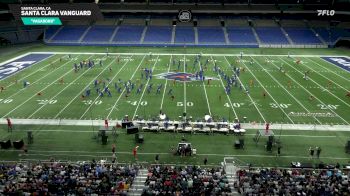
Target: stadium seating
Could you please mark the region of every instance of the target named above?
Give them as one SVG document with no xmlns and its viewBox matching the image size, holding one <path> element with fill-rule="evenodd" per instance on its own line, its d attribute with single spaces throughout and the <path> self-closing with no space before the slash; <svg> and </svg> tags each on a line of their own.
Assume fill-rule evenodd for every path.
<svg viewBox="0 0 350 196">
<path fill-rule="evenodd" d="M 348 177 L 339 170 L 322 170 L 290 169 L 273 169 L 263 168 L 258 170 L 250 169 L 249 171 L 245 170 L 239 170 L 237 173 L 239 180 L 235 186 L 241 195 L 349 195 L 350 192 L 348 188 Z"/>
<path fill-rule="evenodd" d="M 144 190 L 143 195 L 156 195 L 156 193 L 169 193 L 166 195 L 178 195 L 177 192 L 181 195 L 226 195 L 231 192 L 231 188 L 229 185 L 228 180 L 226 176 L 224 171 L 220 168 L 202 169 L 198 167 L 192 166 L 183 167 L 163 166 L 151 166 L 149 170 L 148 176 L 145 183 L 146 187 Z"/>
<path fill-rule="evenodd" d="M 225 40 L 224 33 L 221 27 L 198 27 L 198 40 L 199 44 L 225 44 Z"/>
<path fill-rule="evenodd" d="M 350 29 L 332 28 L 330 31 L 328 28 L 324 27 L 323 27 L 314 28 L 314 30 L 327 42 L 331 41 L 330 42 L 332 43 L 336 41 L 341 37 L 350 37 Z"/>
<path fill-rule="evenodd" d="M 113 39 L 114 42 L 139 43 L 141 39 L 142 34 L 144 29 L 144 26 L 130 25 L 123 25 L 121 26 L 120 26 L 114 38 Z"/>
<path fill-rule="evenodd" d="M 114 26 L 94 26 L 90 28 L 90 29 L 85 36 L 83 40 L 83 42 L 108 42 L 114 31 L 116 27 Z"/>
<path fill-rule="evenodd" d="M 138 171 L 138 167 L 134 166 L 120 166 L 108 164 L 99 164 L 94 162 L 90 163 L 77 163 L 73 164 L 63 163 L 51 162 L 47 164 L 42 163 L 29 165 L 20 163 L 12 164 L 0 164 L 0 194 L 3 195 L 81 195 L 126 195 Z"/>
<path fill-rule="evenodd" d="M 172 32 L 172 27 L 170 26 L 148 26 L 146 34 L 144 40 L 145 43 L 149 42 L 152 43 L 169 43 L 171 42 Z"/>
<path fill-rule="evenodd" d="M 59 28 L 61 28 L 61 26 L 49 26 L 45 31 L 45 39 L 47 40 L 51 39 L 54 34 L 56 33 Z"/>
<path fill-rule="evenodd" d="M 294 44 L 321 44 L 321 42 L 319 38 L 317 37 L 316 36 L 314 32 L 313 32 L 308 28 L 299 28 L 290 27 L 286 28 L 285 26 L 285 31 L 287 32 L 289 36 L 292 40 Z"/>
<path fill-rule="evenodd" d="M 48 27 L 45 31 L 45 36 L 44 41 L 49 44 L 72 44 L 95 45 L 93 44 L 105 45 L 109 44 L 114 45 L 134 45 L 161 46 L 184 45 L 212 46 L 235 47 L 259 47 L 259 44 L 264 45 L 289 45 L 293 44 L 298 45 L 323 46 L 325 42 L 329 42 L 329 35 L 333 44 L 339 37 L 350 37 L 350 29 L 336 28 L 331 30 L 331 36 L 327 27 L 285 27 L 281 28 L 276 26 L 274 22 L 270 22 L 265 19 L 263 24 L 254 27 L 246 26 L 243 19 L 230 19 L 232 26 L 225 27 L 217 26 L 202 26 L 194 27 L 190 24 L 173 26 L 171 25 L 151 25 L 147 26 L 141 25 L 121 25 L 117 26 L 111 25 L 95 25 L 90 27 L 84 26 L 80 26 Z M 25 29 L 23 32 L 1 32 L 0 36 L 14 43 L 19 43 L 28 40 L 36 40 L 42 30 L 39 29 L 34 33 L 27 34 Z M 169 20 L 153 19 L 155 24 L 164 24 L 169 22 Z M 198 37 L 198 43 L 195 41 Z M 269 26 L 261 26 L 264 24 Z M 253 32 L 255 28 L 256 34 Z M 225 36 L 227 36 L 227 43 Z M 258 37 L 260 41 L 258 44 Z"/>
<path fill-rule="evenodd" d="M 176 26 L 175 35 L 175 43 L 195 43 L 195 38 L 194 31 L 193 27 L 186 27 Z"/>
<path fill-rule="evenodd" d="M 248 45 L 253 44 L 257 44 L 257 41 L 250 27 L 227 27 L 227 31 L 229 40 L 232 44 L 246 44 Z"/>
<path fill-rule="evenodd" d="M 58 33 L 51 38 L 54 41 L 58 41 L 63 42 L 67 41 L 68 42 L 77 42 L 81 37 L 88 27 L 84 26 L 64 26 Z"/>
<path fill-rule="evenodd" d="M 256 31 L 259 37 L 261 42 L 264 44 L 289 44 L 289 43 L 285 35 L 284 35 L 279 27 L 255 27 Z"/>
</svg>

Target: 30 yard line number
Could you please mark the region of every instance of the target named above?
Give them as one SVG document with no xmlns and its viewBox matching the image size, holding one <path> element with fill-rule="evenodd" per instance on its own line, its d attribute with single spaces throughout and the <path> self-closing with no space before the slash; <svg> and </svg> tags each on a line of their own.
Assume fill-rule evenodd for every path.
<svg viewBox="0 0 350 196">
<path fill-rule="evenodd" d="M 57 100 L 49 100 L 46 99 L 42 100 L 37 100 L 38 104 L 40 105 L 53 104 L 57 103 Z"/>
<path fill-rule="evenodd" d="M 102 104 L 102 100 L 95 100 L 97 101 L 89 100 L 85 100 L 82 102 L 86 105 L 90 105 L 94 104 L 97 105 L 101 105 Z"/>
<path fill-rule="evenodd" d="M 12 99 L 0 99 L 0 103 L 7 104 L 12 102 L 14 100 Z"/>
</svg>

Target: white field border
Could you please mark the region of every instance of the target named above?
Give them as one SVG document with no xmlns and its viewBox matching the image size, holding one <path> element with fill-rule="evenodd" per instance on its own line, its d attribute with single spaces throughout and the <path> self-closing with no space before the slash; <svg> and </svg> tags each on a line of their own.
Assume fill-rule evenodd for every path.
<svg viewBox="0 0 350 196">
<path fill-rule="evenodd" d="M 101 55 L 105 55 L 106 53 L 104 52 L 51 52 L 40 51 L 36 52 L 30 52 L 25 54 L 37 54 L 35 53 L 43 54 L 79 54 L 94 55 L 92 54 Z M 153 55 L 162 56 L 171 56 L 169 55 L 178 56 L 194 56 L 199 54 L 197 53 L 152 53 Z M 330 57 L 328 56 L 336 57 L 340 57 L 349 58 L 349 56 L 341 55 L 333 55 L 329 54 L 331 55 L 289 55 L 291 57 Z M 218 54 L 207 53 L 203 53 L 202 56 L 209 56 L 207 57 L 214 56 L 240 56 L 240 54 L 239 53 L 235 54 L 226 54 L 222 53 Z M 271 56 L 288 57 L 288 55 L 289 54 L 279 55 L 273 54 L 269 55 L 265 54 L 244 54 L 244 56 Z M 110 55 L 149 55 L 149 51 L 148 53 L 108 53 Z"/>
</svg>

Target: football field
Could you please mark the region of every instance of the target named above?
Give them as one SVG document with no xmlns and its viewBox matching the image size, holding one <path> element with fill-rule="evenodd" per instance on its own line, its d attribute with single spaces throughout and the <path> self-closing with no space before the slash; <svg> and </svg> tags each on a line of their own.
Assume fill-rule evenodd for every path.
<svg viewBox="0 0 350 196">
<path fill-rule="evenodd" d="M 5 87 L 0 94 L 0 118 L 27 119 L 71 119 L 80 120 L 101 119 L 120 120 L 126 115 L 133 119 L 137 117 L 147 119 L 157 118 L 160 112 L 165 114 L 171 119 L 176 120 L 185 113 L 190 118 L 194 120 L 201 120 L 206 114 L 211 115 L 216 122 L 225 119 L 231 121 L 236 118 L 243 122 L 258 123 L 269 122 L 287 124 L 337 124 L 350 125 L 350 99 L 347 95 L 350 90 L 350 73 L 346 70 L 334 63 L 334 57 L 329 56 L 305 55 L 269 55 L 229 54 L 210 54 L 206 53 L 201 55 L 194 53 L 109 53 L 73 53 L 55 52 L 48 55 L 27 68 L 0 81 L 0 86 Z M 93 60 L 95 65 L 90 68 L 84 66 L 76 72 L 73 64 Z M 238 68 L 241 72 L 227 93 L 228 82 Z M 97 92 L 97 88 L 104 92 L 106 85 L 109 89 L 111 96 L 106 93 L 102 96 Z M 152 70 L 152 79 L 146 78 L 144 69 Z M 202 70 L 204 74 L 204 80 L 197 74 Z M 86 95 L 87 88 L 91 91 L 90 96 Z M 24 83 L 28 84 L 25 88 Z"/>
</svg>

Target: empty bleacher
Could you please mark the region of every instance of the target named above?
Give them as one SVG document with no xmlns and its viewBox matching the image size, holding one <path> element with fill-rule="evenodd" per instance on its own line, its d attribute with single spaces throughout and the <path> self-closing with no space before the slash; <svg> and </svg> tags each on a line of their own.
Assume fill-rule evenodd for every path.
<svg viewBox="0 0 350 196">
<path fill-rule="evenodd" d="M 144 29 L 144 26 L 132 25 L 120 25 L 118 31 L 113 39 L 113 42 L 132 43 L 139 43 L 141 39 L 142 33 Z"/>
<path fill-rule="evenodd" d="M 227 27 L 228 39 L 229 37 L 230 44 L 238 44 L 242 45 L 245 44 L 249 45 L 253 44 L 257 44 L 257 41 L 255 37 L 251 28 L 252 27 Z"/>
<path fill-rule="evenodd" d="M 193 27 L 185 26 L 176 26 L 175 35 L 175 44 L 177 44 L 182 43 L 180 44 L 187 43 L 194 44 L 195 42 L 195 36 Z"/>
<path fill-rule="evenodd" d="M 85 36 L 83 40 L 81 41 L 86 42 L 108 42 L 114 31 L 116 27 L 117 26 L 92 26 Z"/>
<path fill-rule="evenodd" d="M 65 26 L 53 37 L 52 38 L 53 41 L 68 42 L 77 42 L 83 34 L 88 27 L 86 26 Z"/>
<path fill-rule="evenodd" d="M 292 39 L 293 43 L 298 44 L 321 44 L 321 42 L 319 38 L 308 28 L 296 27 L 285 27 L 284 29 L 288 34 L 288 36 Z"/>
<path fill-rule="evenodd" d="M 338 40 L 339 38 L 344 37 L 350 37 L 350 30 L 348 29 L 335 28 L 317 27 L 318 28 L 313 28 L 317 34 L 323 38 L 326 42 L 330 42 L 331 44 Z"/>
<path fill-rule="evenodd" d="M 170 43 L 171 41 L 172 31 L 172 27 L 170 26 L 148 26 L 144 40 L 144 43 L 148 43 L 146 42 L 153 43 Z"/>
<path fill-rule="evenodd" d="M 199 44 L 224 44 L 225 42 L 224 32 L 223 31 L 221 27 L 197 27 L 198 29 L 198 40 Z"/>
<path fill-rule="evenodd" d="M 61 28 L 61 26 L 49 26 L 45 31 L 45 38 L 46 40 L 50 40 L 55 33 L 56 33 L 59 28 Z"/>
<path fill-rule="evenodd" d="M 45 42 L 51 44 L 75 44 L 92 45 L 96 44 L 103 45 L 140 45 L 173 46 L 186 45 L 236 47 L 283 47 L 287 46 L 310 47 L 315 47 L 325 46 L 330 37 L 332 42 L 336 41 L 339 37 L 350 36 L 349 31 L 343 28 L 336 28 L 331 30 L 331 36 L 326 26 L 328 22 L 320 21 L 317 23 L 300 20 L 290 19 L 277 20 L 265 18 L 229 17 L 220 18 L 210 17 L 196 17 L 193 22 L 184 23 L 178 22 L 173 27 L 173 22 L 174 18 L 169 16 L 165 17 L 143 16 L 134 17 L 124 16 L 117 18 L 111 18 L 101 21 L 97 21 L 93 26 L 85 25 L 80 25 L 57 27 L 59 26 L 48 27 L 45 32 Z M 8 39 L 15 39 L 18 35 L 32 39 L 41 34 L 33 34 L 33 36 L 29 36 L 24 33 L 2 36 Z M 220 20 L 225 20 L 225 26 L 222 26 Z M 251 20 L 254 23 L 251 27 L 248 22 Z M 197 22 L 197 26 L 193 25 Z"/>
<path fill-rule="evenodd" d="M 260 39 L 261 43 L 266 44 L 289 44 L 288 40 L 279 27 L 256 27 L 255 29 Z"/>
</svg>

